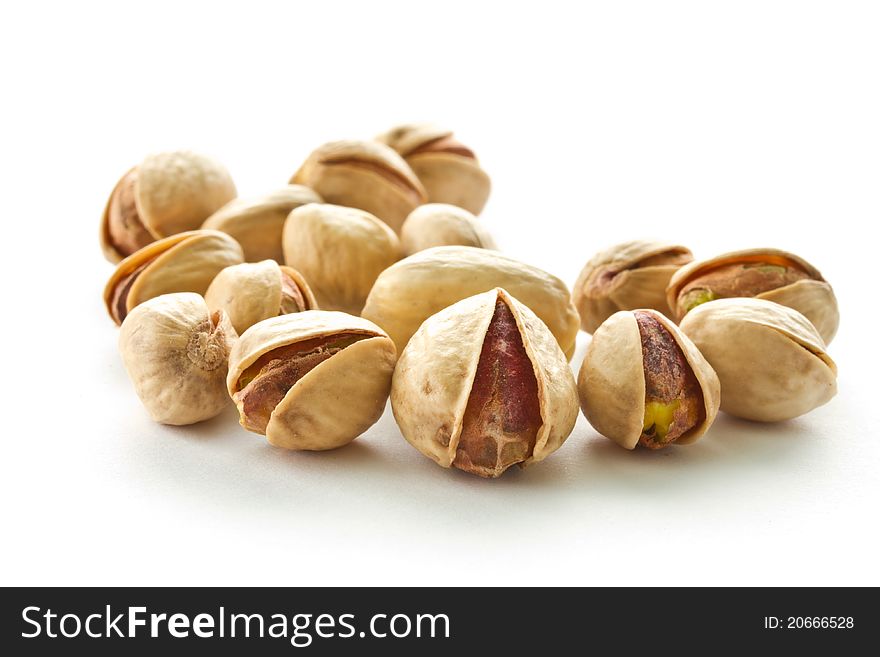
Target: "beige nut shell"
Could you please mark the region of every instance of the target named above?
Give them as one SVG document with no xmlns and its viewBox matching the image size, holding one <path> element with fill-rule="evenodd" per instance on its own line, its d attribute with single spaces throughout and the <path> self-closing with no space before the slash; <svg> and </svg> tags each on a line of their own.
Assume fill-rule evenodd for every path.
<svg viewBox="0 0 880 657">
<path fill-rule="evenodd" d="M 151 235 L 157 240 L 174 234 L 199 228 L 206 218 L 237 195 L 236 188 L 228 171 L 223 165 L 209 157 L 190 151 L 174 151 L 148 155 L 137 167 L 138 176 L 135 188 L 135 202 L 140 220 Z M 114 264 L 120 261 L 125 257 L 111 243 L 108 228 L 110 202 L 123 177 L 114 189 L 105 206 L 101 224 L 101 244 L 105 257 Z"/>
<path fill-rule="evenodd" d="M 765 422 L 780 421 L 797 417 L 826 403 L 837 393 L 837 367 L 828 355 L 821 337 L 809 320 L 795 310 L 764 299 L 733 298 L 717 300 L 697 306 L 687 314 L 680 324 L 681 329 L 697 346 L 718 374 L 723 390 L 721 409 L 730 414 L 747 419 Z"/>
<path fill-rule="evenodd" d="M 300 206 L 310 203 L 321 203 L 322 199 L 315 191 L 303 185 L 288 185 L 283 188 L 259 197 L 245 199 L 239 198 L 231 201 L 219 209 L 206 220 L 202 227 L 226 232 L 237 240 L 242 246 L 246 262 L 258 262 L 269 259 L 279 262 L 283 262 L 281 239 L 284 222 L 291 211 Z"/>
<path fill-rule="evenodd" d="M 440 310 L 467 297 L 501 287 L 537 314 L 555 336 L 567 358 L 573 354 L 579 323 L 578 313 L 571 302 L 568 289 L 560 279 L 542 270 L 491 250 L 462 246 L 432 247 L 403 259 L 381 273 L 370 292 L 361 315 L 383 327 L 401 351 L 423 321 Z"/>
<path fill-rule="evenodd" d="M 226 388 L 227 358 L 237 338 L 229 319 L 223 312 L 211 313 L 201 296 L 193 293 L 176 293 L 153 298 L 135 308 L 126 318 L 121 327 L 118 343 L 123 362 L 138 396 L 154 421 L 174 425 L 186 425 L 209 419 L 219 414 L 230 404 Z"/>
<path fill-rule="evenodd" d="M 802 258 L 790 252 L 769 248 L 751 249 L 729 252 L 710 259 L 691 263 L 678 270 L 673 276 L 666 291 L 669 307 L 675 310 L 677 298 L 684 287 L 691 279 L 718 267 L 739 262 L 766 262 L 788 266 L 793 265 L 805 271 L 811 278 L 798 281 L 790 285 L 756 295 L 754 298 L 772 301 L 797 310 L 813 323 L 827 346 L 833 340 L 839 325 L 839 310 L 836 297 L 831 286 L 823 277 L 819 270 Z"/>
<path fill-rule="evenodd" d="M 633 311 L 619 311 L 610 316 L 595 332 L 586 352 L 577 380 L 581 408 L 590 424 L 600 433 L 627 449 L 635 449 L 643 429 L 646 390 L 643 354 L 638 322 Z M 681 350 L 702 391 L 704 416 L 702 422 L 675 440 L 675 444 L 685 445 L 697 441 L 715 421 L 721 400 L 721 388 L 718 376 L 694 344 L 674 323 L 661 313 L 651 309 L 637 309 L 651 315 L 668 331 Z"/>
<path fill-rule="evenodd" d="M 302 275 L 293 268 L 279 265 L 273 260 L 265 260 L 258 263 L 245 263 L 229 266 L 218 273 L 211 283 L 205 294 L 205 300 L 211 310 L 224 310 L 239 335 L 257 322 L 279 315 L 282 297 L 282 272 L 292 279 L 302 294 L 308 309 L 317 309 L 318 306 L 313 293 Z"/>
<path fill-rule="evenodd" d="M 491 235 L 472 213 L 460 207 L 444 203 L 428 203 L 417 208 L 409 215 L 402 226 L 400 238 L 403 254 L 407 256 L 431 247 L 457 245 L 493 249 L 497 248 Z"/>
<path fill-rule="evenodd" d="M 390 388 L 396 353 L 393 343 L 379 327 L 369 321 L 340 312 L 311 310 L 305 312 L 271 318 L 255 324 L 243 334 L 230 355 L 227 389 L 231 397 L 237 392 L 237 383 L 243 372 L 262 355 L 277 348 L 314 338 L 341 333 L 361 333 L 370 336 L 345 348 L 311 370 L 295 383 L 272 412 L 266 430 L 267 441 L 275 446 L 297 450 L 323 450 L 336 448 L 349 443 L 375 423 L 383 413 Z"/>
<path fill-rule="evenodd" d="M 617 311 L 647 308 L 659 311 L 669 317 L 673 316 L 666 298 L 666 288 L 671 278 L 681 265 L 654 265 L 629 269 L 634 265 L 651 257 L 667 253 L 691 256 L 691 251 L 684 246 L 661 242 L 637 240 L 616 245 L 598 253 L 586 263 L 573 288 L 572 299 L 580 314 L 582 330 L 592 333 L 609 317 Z M 604 272 L 619 271 L 607 287 L 598 289 L 594 283 Z"/>
<path fill-rule="evenodd" d="M 462 423 L 481 352 L 483 342 L 499 297 L 508 305 L 516 321 L 527 354 L 533 365 L 537 383 L 542 422 L 532 456 L 523 465 L 542 460 L 561 446 L 573 429 L 578 413 L 577 388 L 565 356 L 544 323 L 527 307 L 502 289 L 498 288 L 461 300 L 428 318 L 413 336 L 402 353 L 393 377 L 391 399 L 394 416 L 405 438 L 417 449 L 446 469 L 453 464 L 462 429 Z"/>
<path fill-rule="evenodd" d="M 104 302 L 112 318 L 111 304 L 116 285 L 125 277 L 144 264 L 150 262 L 136 279 L 126 297 L 126 308 L 128 312 L 144 301 L 165 294 L 177 292 L 192 292 L 204 294 L 214 277 L 225 267 L 243 262 L 243 254 L 241 248 L 233 238 L 223 232 L 207 230 L 197 230 L 177 234 L 151 243 L 120 262 L 104 289 Z"/>
</svg>

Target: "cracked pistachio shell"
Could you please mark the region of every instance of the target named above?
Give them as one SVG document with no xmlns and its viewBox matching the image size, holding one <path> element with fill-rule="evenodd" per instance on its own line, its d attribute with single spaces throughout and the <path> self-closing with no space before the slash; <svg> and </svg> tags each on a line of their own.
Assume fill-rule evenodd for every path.
<svg viewBox="0 0 880 657">
<path fill-rule="evenodd" d="M 397 233 L 407 215 L 417 206 L 428 201 L 422 184 L 404 160 L 391 148 L 379 142 L 350 140 L 327 143 L 315 150 L 292 177 L 290 182 L 310 186 L 328 203 L 357 208 L 367 211 L 388 224 Z"/>
<path fill-rule="evenodd" d="M 188 425 L 215 417 L 229 405 L 229 398 L 226 390 L 227 360 L 237 336 L 227 316 L 222 311 L 210 312 L 202 297 L 193 293 L 174 293 L 153 298 L 138 306 L 126 317 L 119 334 L 118 346 L 126 370 L 138 396 L 154 421 L 174 425 Z"/>
<path fill-rule="evenodd" d="M 297 303 L 290 304 L 302 310 L 317 309 L 317 303 L 311 290 L 302 275 L 293 268 L 279 265 L 273 260 L 265 260 L 258 263 L 245 263 L 229 266 L 218 273 L 211 283 L 205 295 L 205 300 L 212 311 L 223 310 L 229 317 L 237 333 L 241 334 L 252 325 L 262 320 L 284 314 L 283 296 L 286 292 L 283 277 L 287 276 L 287 283 L 296 286 Z"/>
<path fill-rule="evenodd" d="M 298 270 L 308 280 L 320 307 L 327 310 L 338 310 L 356 315 L 360 313 L 369 292 L 380 273 L 400 258 L 400 246 L 398 237 L 387 225 L 369 213 L 359 209 L 326 204 L 310 204 L 293 210 L 285 224 L 282 238 L 285 263 Z"/>
<path fill-rule="evenodd" d="M 493 249 L 497 247 L 489 233 L 473 214 L 459 207 L 443 203 L 429 203 L 416 208 L 406 219 L 401 230 L 400 240 L 404 255 L 408 256 L 431 247 L 457 245 Z"/>
<path fill-rule="evenodd" d="M 440 310 L 470 296 L 502 287 L 537 314 L 555 336 L 567 358 L 573 354 L 579 323 L 578 314 L 571 301 L 568 289 L 560 279 L 542 270 L 491 250 L 462 246 L 432 247 L 403 259 L 381 273 L 374 284 L 361 315 L 383 327 L 401 351 L 423 321 Z"/>
<path fill-rule="evenodd" d="M 397 126 L 376 139 L 392 147 L 404 158 L 425 188 L 429 202 L 450 204 L 463 208 L 476 215 L 480 214 L 488 199 L 491 189 L 490 178 L 481 167 L 473 151 L 454 139 L 452 131 L 426 124 Z"/>
<path fill-rule="evenodd" d="M 619 244 L 598 253 L 586 264 L 574 285 L 572 299 L 580 314 L 582 329 L 591 334 L 609 317 L 617 311 L 647 308 L 656 310 L 672 318 L 666 297 L 666 288 L 672 276 L 680 267 L 693 259 L 691 251 L 683 246 L 659 242 L 638 240 Z"/>
<path fill-rule="evenodd" d="M 120 262 L 105 287 L 104 299 L 108 312 L 117 324 L 121 324 L 127 313 L 144 301 L 165 294 L 177 292 L 192 292 L 204 294 L 214 277 L 225 267 L 243 262 L 242 249 L 233 238 L 222 232 L 207 230 L 197 230 L 177 234 L 151 243 Z"/>
<path fill-rule="evenodd" d="M 811 322 L 797 311 L 767 300 L 750 298 L 721 299 L 700 305 L 689 312 L 680 324 L 681 329 L 697 346 L 718 374 L 723 390 L 721 410 L 744 419 L 767 422 L 780 421 L 800 416 L 828 402 L 837 392 L 837 367 L 828 355 L 821 337 Z"/>
<path fill-rule="evenodd" d="M 684 288 L 689 282 L 702 275 L 724 266 L 738 264 L 763 263 L 791 268 L 804 272 L 807 277 L 777 288 L 754 295 L 757 298 L 775 302 L 798 311 L 813 323 L 827 346 L 833 339 L 839 326 L 839 310 L 835 294 L 830 284 L 825 281 L 818 269 L 799 256 L 779 249 L 757 248 L 726 253 L 710 259 L 691 263 L 681 268 L 673 276 L 666 291 L 668 304 L 676 314 L 678 322 L 687 312 L 679 308 L 678 300 Z"/>
<path fill-rule="evenodd" d="M 127 172 L 116 185 L 105 207 L 101 223 L 101 246 L 107 260 L 116 263 L 151 242 L 174 234 L 199 228 L 208 216 L 235 197 L 237 192 L 230 175 L 224 166 L 211 158 L 189 151 L 176 151 L 148 155 L 141 163 Z"/>
<path fill-rule="evenodd" d="M 297 450 L 326 450 L 342 446 L 352 441 L 376 422 L 384 411 L 397 354 L 393 343 L 379 327 L 364 319 L 339 312 L 314 310 L 267 319 L 254 325 L 243 334 L 230 355 L 227 388 L 242 413 L 242 425 L 246 427 L 242 401 L 236 399 L 240 380 L 245 371 L 261 357 L 275 350 L 307 341 L 343 334 L 365 336 L 310 369 L 291 386 L 272 410 L 264 432 L 268 442 L 275 446 Z"/>
<path fill-rule="evenodd" d="M 259 197 L 245 199 L 239 198 L 231 201 L 219 209 L 206 220 L 202 228 L 222 231 L 234 237 L 242 246 L 246 262 L 258 262 L 268 259 L 283 262 L 281 240 L 283 225 L 290 212 L 300 206 L 310 203 L 322 203 L 321 197 L 311 189 L 302 185 L 288 185 L 283 188 Z"/>
<path fill-rule="evenodd" d="M 577 381 L 581 408 L 590 424 L 601 434 L 628 449 L 634 449 L 639 442 L 644 426 L 646 398 L 646 370 L 640 330 L 634 311 L 615 312 L 595 332 L 587 348 Z M 661 313 L 648 309 L 638 309 L 652 317 L 665 329 L 675 342 L 699 385 L 702 398 L 702 413 L 698 424 L 674 440 L 674 444 L 685 445 L 697 441 L 707 430 L 716 418 L 721 398 L 719 378 L 695 345 L 674 323 Z"/>
<path fill-rule="evenodd" d="M 498 301 L 503 301 L 510 310 L 537 384 L 537 406 L 541 413 L 533 449 L 518 464 L 523 466 L 542 460 L 561 446 L 573 429 L 578 413 L 577 388 L 565 356 L 545 324 L 528 308 L 503 289 L 497 288 L 462 300 L 427 318 L 404 349 L 394 373 L 391 392 L 391 400 L 394 416 L 406 440 L 422 453 L 443 467 L 461 467 L 457 461 L 468 402 L 474 388 L 481 353 Z M 500 476 L 503 467 L 487 472 L 474 472 L 483 476 Z M 508 343 L 503 349 L 509 355 L 513 350 Z M 490 451 L 500 451 L 492 441 Z M 524 401 L 516 406 L 528 406 Z"/>
</svg>

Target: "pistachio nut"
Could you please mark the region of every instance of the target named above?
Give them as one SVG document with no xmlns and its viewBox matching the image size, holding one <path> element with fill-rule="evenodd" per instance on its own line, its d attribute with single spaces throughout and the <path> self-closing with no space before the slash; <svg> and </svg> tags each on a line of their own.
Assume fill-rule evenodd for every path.
<svg viewBox="0 0 880 657">
<path fill-rule="evenodd" d="M 781 421 L 802 415 L 828 402 L 837 393 L 836 365 L 827 353 L 822 339 L 815 327 L 805 316 L 795 310 L 768 300 L 753 298 L 729 298 L 700 305 L 689 311 L 680 324 L 681 329 L 696 345 L 718 374 L 723 390 L 721 410 L 744 419 L 766 422 Z"/>
<path fill-rule="evenodd" d="M 429 202 L 446 203 L 463 208 L 476 215 L 482 211 L 489 197 L 491 186 L 490 178 L 482 169 L 473 151 L 454 138 L 452 131 L 426 124 L 399 125 L 376 139 L 392 147 L 405 159 L 425 188 Z"/>
<path fill-rule="evenodd" d="M 237 333 L 241 334 L 248 328 L 259 321 L 280 315 L 295 313 L 318 308 L 315 298 L 304 277 L 293 268 L 279 265 L 273 260 L 265 260 L 258 263 L 244 263 L 226 267 L 214 278 L 205 294 L 205 300 L 212 311 L 223 310 L 228 316 Z"/>
<path fill-rule="evenodd" d="M 243 253 L 237 242 L 227 234 L 211 230 L 197 230 L 176 234 L 149 244 L 120 262 L 104 288 L 104 301 L 109 314 L 117 324 L 121 324 L 127 314 L 140 303 L 163 294 L 178 292 L 192 292 L 204 294 L 214 277 L 225 267 L 243 262 Z"/>
<path fill-rule="evenodd" d="M 373 284 L 380 273 L 400 258 L 400 246 L 398 237 L 388 226 L 366 211 L 353 208 L 327 204 L 310 204 L 294 209 L 285 223 L 282 240 L 285 263 L 300 271 L 310 283 L 320 308 L 328 310 L 339 310 L 357 315 L 361 310 Z"/>
<path fill-rule="evenodd" d="M 612 315 L 596 330 L 588 347 L 578 377 L 578 388 L 581 407 L 588 420 L 597 431 L 627 449 L 633 449 L 638 445 L 653 449 L 693 443 L 705 433 L 716 417 L 720 401 L 720 386 L 718 376 L 700 352 L 671 320 L 653 309 L 621 310 Z"/>
<path fill-rule="evenodd" d="M 382 272 L 371 289 L 361 315 L 386 329 L 400 352 L 423 321 L 440 310 L 460 300 L 501 286 L 537 314 L 555 336 L 567 358 L 573 354 L 578 329 L 579 319 L 566 285 L 555 276 L 495 251 L 465 246 L 446 246 L 429 248 L 401 260 Z"/>
<path fill-rule="evenodd" d="M 667 300 L 679 321 L 692 309 L 700 304 L 720 298 L 753 297 L 775 302 L 797 310 L 814 324 L 826 345 L 832 341 L 839 324 L 838 304 L 832 288 L 817 269 L 805 260 L 789 252 L 768 248 L 730 252 L 711 259 L 692 263 L 681 268 L 672 278 L 667 289 Z"/>
<path fill-rule="evenodd" d="M 391 148 L 378 142 L 350 140 L 327 143 L 315 150 L 293 176 L 289 182 L 307 185 L 313 189 L 328 203 L 362 209 L 376 216 L 398 233 L 405 218 L 413 209 L 427 200 L 423 186 L 406 162 Z"/>
<path fill-rule="evenodd" d="M 193 293 L 174 293 L 149 299 L 132 310 L 122 323 L 118 344 L 124 365 L 140 400 L 154 421 L 174 425 L 186 425 L 209 419 L 219 414 L 230 403 L 225 384 L 227 373 L 227 360 L 237 336 L 224 311 L 210 311 L 202 297 Z"/>
<path fill-rule="evenodd" d="M 393 376 L 391 392 L 392 409 L 403 435 L 414 447 L 443 467 L 453 467 L 485 477 L 497 477 L 515 463 L 522 466 L 542 460 L 561 446 L 575 425 L 578 409 L 576 382 L 554 336 L 532 311 L 500 287 L 459 301 L 426 319 L 404 349 Z"/>
<path fill-rule="evenodd" d="M 105 207 L 101 223 L 101 245 L 105 256 L 109 261 L 116 263 L 154 241 L 174 234 L 199 228 L 208 216 L 236 196 L 236 189 L 226 167 L 206 156 L 188 151 L 175 151 L 149 155 L 138 165 L 129 170 L 114 187 Z"/>
<path fill-rule="evenodd" d="M 375 423 L 383 413 L 389 392 L 396 356 L 394 344 L 381 329 L 366 320 L 339 312 L 312 310 L 263 320 L 245 331 L 231 353 L 227 388 L 239 410 L 242 427 L 265 436 L 271 445 L 296 450 L 327 450 L 347 444 Z"/>
<path fill-rule="evenodd" d="M 573 301 L 579 312 L 582 330 L 592 334 L 609 316 L 618 311 L 645 308 L 654 309 L 672 318 L 666 298 L 666 288 L 672 275 L 682 266 L 694 260 L 691 251 L 683 246 L 665 243 L 639 240 L 619 244 L 598 253 L 589 260 L 581 272 L 573 288 Z"/>
<path fill-rule="evenodd" d="M 237 198 L 226 204 L 205 220 L 201 228 L 219 230 L 233 236 L 242 246 L 246 262 L 258 262 L 268 259 L 283 262 L 281 239 L 284 222 L 291 211 L 300 206 L 310 203 L 321 203 L 323 199 L 315 192 L 304 185 L 288 185 L 283 188 L 262 196 L 248 199 Z"/>
<path fill-rule="evenodd" d="M 400 236 L 401 244 L 404 255 L 411 255 L 419 251 L 436 246 L 458 245 L 492 249 L 496 248 L 494 241 L 489 233 L 473 214 L 459 207 L 443 203 L 430 203 L 418 207 L 408 216 L 402 227 Z"/>
</svg>

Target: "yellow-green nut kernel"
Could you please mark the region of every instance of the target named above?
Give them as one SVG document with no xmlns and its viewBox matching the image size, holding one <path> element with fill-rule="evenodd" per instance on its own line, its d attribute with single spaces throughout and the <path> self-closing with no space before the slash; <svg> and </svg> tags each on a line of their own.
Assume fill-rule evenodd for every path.
<svg viewBox="0 0 880 657">
<path fill-rule="evenodd" d="M 488 199 L 491 188 L 490 178 L 481 167 L 473 151 L 454 138 L 452 131 L 426 124 L 400 125 L 376 138 L 395 149 L 406 161 L 424 186 L 429 202 L 450 204 L 463 208 L 476 215 L 480 214 Z"/>
<path fill-rule="evenodd" d="M 175 234 L 199 228 L 208 216 L 236 196 L 236 188 L 226 168 L 211 158 L 188 151 L 176 151 L 148 155 L 140 164 L 132 168 L 119 180 L 108 200 L 102 217 L 100 234 L 102 250 L 108 261 L 116 263 L 154 241 Z"/>
<path fill-rule="evenodd" d="M 721 399 L 719 377 L 694 344 L 664 315 L 650 308 L 632 311 L 619 311 L 606 320 L 595 332 L 586 352 L 578 378 L 578 388 L 581 407 L 589 422 L 598 432 L 627 449 L 633 449 L 638 445 L 653 449 L 694 443 L 707 431 L 716 417 Z"/>
<path fill-rule="evenodd" d="M 730 252 L 711 259 L 692 263 L 679 269 L 672 278 L 667 289 L 667 300 L 674 313 L 674 318 L 679 321 L 695 307 L 716 299 L 744 297 L 757 298 L 775 302 L 797 310 L 813 323 L 826 344 L 830 343 L 836 333 L 839 323 L 839 312 L 836 297 L 831 286 L 814 266 L 794 254 L 782 250 L 765 248 Z"/>
<path fill-rule="evenodd" d="M 680 328 L 697 346 L 718 374 L 723 390 L 721 410 L 744 419 L 766 422 L 782 421 L 802 415 L 828 402 L 837 392 L 837 367 L 826 351 L 824 342 L 814 326 L 805 316 L 790 308 L 764 299 L 732 298 L 718 300 L 695 307 L 682 320 Z"/>
<path fill-rule="evenodd" d="M 202 227 L 208 229 L 220 230 L 234 237 L 241 245 L 244 252 L 246 262 L 259 262 L 268 259 L 283 263 L 282 238 L 282 231 L 285 220 L 293 209 L 309 203 L 321 203 L 323 199 L 315 192 L 304 185 L 288 185 L 283 188 L 259 197 L 243 199 L 234 199 L 219 209 L 206 220 Z"/>
<path fill-rule="evenodd" d="M 591 334 L 609 317 L 617 311 L 644 308 L 655 309 L 668 317 L 673 317 L 666 298 L 666 288 L 673 274 L 680 268 L 693 260 L 692 252 L 684 246 L 665 243 L 639 240 L 619 244 L 598 253 L 585 265 L 574 286 L 572 298 L 581 318 L 581 328 Z"/>
<path fill-rule="evenodd" d="M 391 392 L 392 410 L 404 436 L 414 447 L 443 467 L 453 467 L 484 477 L 497 477 L 513 465 L 524 466 L 542 460 L 561 446 L 574 427 L 578 413 L 577 390 L 570 368 L 553 335 L 535 314 L 500 287 L 462 300 L 429 317 L 406 345 L 394 373 Z"/>
<path fill-rule="evenodd" d="M 399 352 L 427 318 L 448 306 L 467 297 L 501 287 L 531 309 L 548 326 L 568 359 L 573 354 L 580 321 L 567 288 L 560 279 L 542 270 L 492 250 L 463 246 L 431 247 L 399 261 L 380 274 L 370 292 L 361 314 L 383 328 L 395 342 Z"/>
<path fill-rule="evenodd" d="M 225 233 L 211 230 L 197 230 L 176 234 L 149 244 L 120 262 L 104 288 L 104 301 L 109 314 L 117 324 L 121 324 L 127 314 L 140 303 L 160 295 L 178 292 L 191 292 L 204 295 L 214 277 L 225 267 L 241 263 L 243 259 L 242 249 L 234 239 Z"/>
<path fill-rule="evenodd" d="M 356 315 L 360 314 L 370 290 L 380 273 L 400 259 L 400 245 L 397 235 L 384 223 L 368 212 L 354 208 L 325 204 L 309 204 L 293 210 L 285 223 L 282 240 L 285 263 L 301 272 L 313 290 L 320 308 L 327 310 L 338 310 Z"/>
<path fill-rule="evenodd" d="M 389 392 L 396 358 L 395 345 L 380 328 L 361 318 L 338 312 L 311 310 L 264 320 L 254 325 L 243 334 L 230 355 L 227 391 L 238 407 L 242 426 L 250 431 L 265 435 L 270 444 L 291 450 L 325 450 L 339 447 L 349 443 L 375 423 L 383 413 Z"/>
<path fill-rule="evenodd" d="M 418 207 L 408 216 L 402 227 L 400 237 L 403 254 L 407 256 L 431 247 L 440 246 L 458 245 L 492 249 L 496 248 L 495 243 L 488 231 L 473 214 L 462 208 L 444 203 L 430 203 Z"/>
</svg>

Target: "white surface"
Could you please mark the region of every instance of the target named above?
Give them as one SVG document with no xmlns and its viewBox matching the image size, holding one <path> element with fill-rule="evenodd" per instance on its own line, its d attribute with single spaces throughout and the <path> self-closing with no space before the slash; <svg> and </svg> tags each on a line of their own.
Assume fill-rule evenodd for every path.
<svg viewBox="0 0 880 657">
<path fill-rule="evenodd" d="M 880 43 L 877 5 L 833 2 L 645 3 L 245 3 L 229 9 L 217 3 L 6 4 L 0 12 L 3 258 L 2 391 L 4 410 L 0 584 L 879 584 L 877 506 L 880 495 L 880 439 L 877 434 L 876 224 L 880 207 Z M 825 407 L 795 421 L 766 427 L 723 417 L 697 445 L 654 453 L 624 451 L 595 434 L 582 417 L 567 444 L 544 464 L 491 481 L 440 469 L 412 449 L 397 433 L 390 412 L 355 444 L 330 454 L 283 453 L 238 427 L 233 410 L 196 428 L 178 429 L 152 425 L 131 389 L 116 352 L 116 329 L 104 313 L 100 291 L 113 268 L 100 255 L 96 232 L 104 201 L 119 176 L 148 151 L 191 146 L 227 162 L 243 196 L 283 185 L 310 149 L 329 139 L 370 136 L 399 121 L 428 119 L 449 125 L 476 150 L 495 185 L 484 219 L 506 252 L 552 271 L 571 284 L 588 256 L 608 243 L 642 236 L 681 240 L 702 257 L 733 248 L 775 244 L 814 261 L 837 289 L 844 319 L 831 351 L 840 367 L 840 395 Z M 583 334 L 573 366 L 579 366 L 587 336 Z"/>
</svg>

